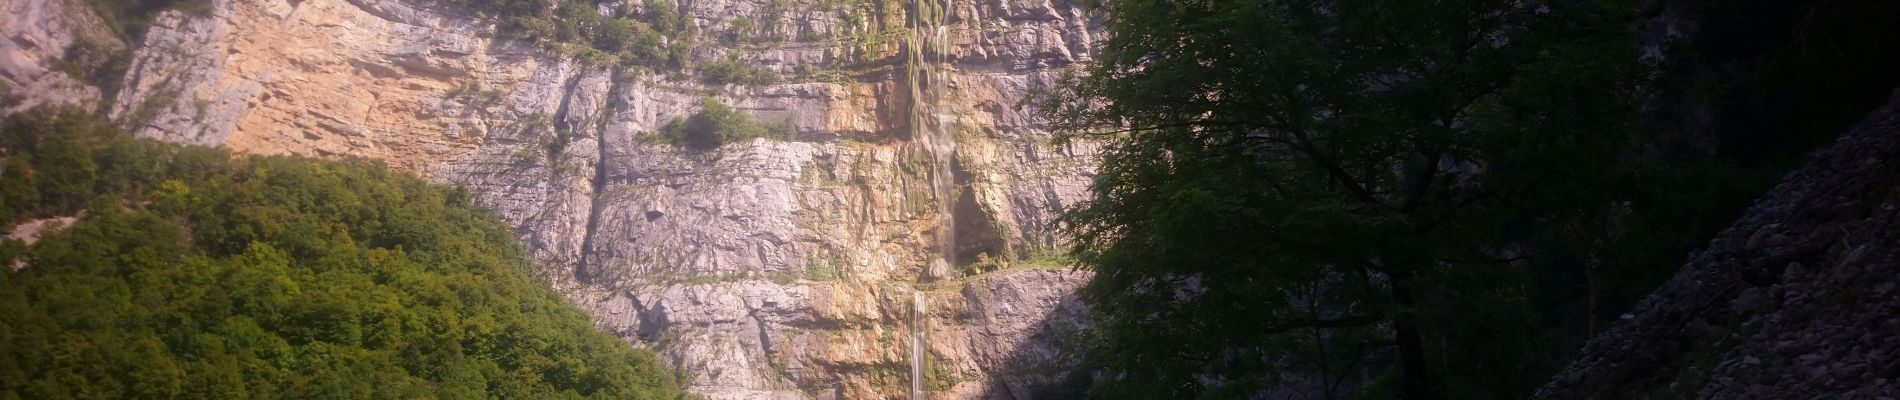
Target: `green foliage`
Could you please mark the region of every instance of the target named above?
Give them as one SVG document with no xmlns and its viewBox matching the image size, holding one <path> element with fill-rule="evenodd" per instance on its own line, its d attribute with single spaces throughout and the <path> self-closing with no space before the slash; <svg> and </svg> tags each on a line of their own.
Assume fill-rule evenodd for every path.
<svg viewBox="0 0 1900 400">
<path fill-rule="evenodd" d="M 87 3 L 104 22 L 123 38 L 135 43 L 140 40 L 154 18 L 161 12 L 167 10 L 177 10 L 191 16 L 207 16 L 211 14 L 213 4 L 211 0 L 87 0 Z"/>
<path fill-rule="evenodd" d="M 709 97 L 701 100 L 699 111 L 685 119 L 676 119 L 668 123 L 660 133 L 663 139 L 676 146 L 698 150 L 711 150 L 730 142 L 764 138 L 779 140 L 790 140 L 795 133 L 795 127 L 787 120 L 763 124 Z"/>
<path fill-rule="evenodd" d="M 1055 251 L 1039 251 L 1037 252 L 1032 252 L 1029 257 L 1016 261 L 1010 263 L 1012 267 L 1035 269 L 1066 269 L 1073 268 L 1078 264 L 1071 253 Z"/>
<path fill-rule="evenodd" d="M 571 144 L 572 140 L 572 134 L 564 129 L 559 129 L 553 138 L 546 143 L 544 147 L 548 155 L 549 159 L 556 160 L 564 159 L 567 146 Z"/>
<path fill-rule="evenodd" d="M 448 0 L 453 4 L 469 7 L 497 23 L 497 28 L 503 35 L 526 40 L 597 63 L 641 67 L 657 70 L 683 68 L 687 63 L 696 35 L 691 15 L 680 12 L 678 5 L 668 0 L 648 0 L 645 15 L 633 15 L 631 7 L 621 9 L 618 16 L 602 15 L 594 2 L 585 0 Z"/>
<path fill-rule="evenodd" d="M 85 36 L 78 36 L 64 51 L 63 58 L 52 63 L 52 67 L 75 79 L 90 83 L 102 89 L 102 98 L 110 99 L 118 92 L 121 80 L 130 64 L 131 48 L 141 42 L 145 33 L 153 19 L 162 11 L 177 10 L 189 16 L 209 16 L 212 8 L 212 0 L 87 0 L 87 4 L 126 46 L 112 45 L 97 42 Z"/>
<path fill-rule="evenodd" d="M 1529 10 L 1515 3 L 1472 1 L 1166 2 L 1119 0 L 1103 3 L 1111 35 L 1085 77 L 1067 79 L 1038 103 L 1058 128 L 1077 132 L 1113 130 L 1091 199 L 1063 216 L 1079 262 L 1098 273 L 1080 292 L 1098 323 L 1083 363 L 1101 378 L 1087 390 L 1094 396 L 1122 398 L 1246 398 L 1297 379 L 1317 397 L 1337 397 L 1368 375 L 1383 376 L 1356 392 L 1369 395 L 1402 393 L 1407 398 L 1517 398 L 1526 396 L 1588 331 L 1571 275 L 1603 272 L 1602 264 L 1668 272 L 1681 262 L 1680 248 L 1645 247 L 1648 239 L 1674 246 L 1703 234 L 1700 220 L 1730 211 L 1725 200 L 1749 185 L 1692 193 L 1669 184 L 1689 176 L 1721 176 L 1641 157 L 1642 146 L 1657 139 L 1631 126 L 1648 69 L 1637 60 L 1633 10 L 1614 4 L 1554 1 Z"/>
<path fill-rule="evenodd" d="M 723 58 L 700 66 L 700 76 L 707 83 L 716 85 L 723 84 L 762 85 L 776 83 L 780 78 L 773 70 L 746 65 L 736 55 L 729 55 Z"/>
<path fill-rule="evenodd" d="M 457 85 L 445 93 L 445 97 L 459 100 L 473 109 L 484 109 L 501 101 L 505 95 L 497 90 L 485 89 L 475 84 Z"/>
<path fill-rule="evenodd" d="M 14 88 L 10 83 L 0 82 L 0 108 L 10 108 L 24 101 L 25 97 L 16 93 Z"/>
<path fill-rule="evenodd" d="M 151 93 L 145 98 L 140 100 L 138 107 L 128 114 L 121 118 L 132 123 L 142 123 L 146 121 L 151 121 L 168 108 L 177 104 L 181 93 L 179 89 L 162 85 L 161 88 Z"/>
<path fill-rule="evenodd" d="M 318 161 L 291 157 L 232 157 L 223 150 L 138 140 L 82 113 L 39 108 L 0 123 L 5 180 L 0 180 L 0 227 L 29 218 L 86 212 L 75 224 L 28 246 L 13 240 L 0 245 L 0 264 L 25 263 L 26 269 L 0 274 L 0 398 L 676 398 L 681 396 L 652 353 L 634 349 L 600 330 L 529 275 L 526 259 L 510 231 L 470 203 L 467 193 L 430 184 L 374 163 Z"/>
<path fill-rule="evenodd" d="M 979 252 L 973 260 L 964 265 L 960 266 L 961 274 L 965 276 L 972 276 L 995 271 L 1001 270 L 1006 267 L 1003 260 L 992 258 L 988 252 Z"/>
<path fill-rule="evenodd" d="M 818 81 L 842 84 L 849 83 L 851 79 L 850 75 L 838 68 L 831 68 L 819 69 L 808 64 L 801 64 L 794 68 L 793 74 L 801 80 L 810 81 Z"/>
<path fill-rule="evenodd" d="M 840 272 L 841 262 L 835 255 L 828 257 L 810 259 L 806 261 L 806 269 L 802 278 L 813 281 L 832 281 L 840 278 Z"/>
<path fill-rule="evenodd" d="M 892 0 L 823 0 L 815 8 L 832 11 L 836 19 L 842 22 L 832 35 L 843 35 L 835 38 L 837 43 L 850 52 L 850 57 L 856 61 L 867 61 L 880 54 L 890 50 L 907 36 L 906 20 L 911 17 L 910 8 Z"/>
<path fill-rule="evenodd" d="M 59 113 L 43 118 L 13 118 L 0 123 L 0 149 L 5 149 L 5 158 L 0 160 L 0 200 L 0 226 L 10 226 L 27 218 L 46 218 L 76 213 L 102 193 L 113 193 L 123 190 L 135 190 L 150 182 L 153 171 L 135 167 L 145 163 L 144 143 L 120 140 L 118 130 L 107 123 L 73 113 Z M 104 163 L 96 156 L 118 157 L 111 163 Z"/>
<path fill-rule="evenodd" d="M 107 99 L 116 94 L 122 79 L 130 65 L 131 51 L 126 48 L 113 48 L 78 36 L 64 51 L 62 58 L 53 62 L 51 67 L 66 74 L 72 78 L 98 86 L 103 90 L 102 94 Z"/>
<path fill-rule="evenodd" d="M 748 41 L 758 35 L 757 29 L 759 28 L 758 24 L 752 19 L 748 17 L 740 16 L 728 22 L 731 28 L 727 42 L 732 44 L 736 44 Z"/>
</svg>

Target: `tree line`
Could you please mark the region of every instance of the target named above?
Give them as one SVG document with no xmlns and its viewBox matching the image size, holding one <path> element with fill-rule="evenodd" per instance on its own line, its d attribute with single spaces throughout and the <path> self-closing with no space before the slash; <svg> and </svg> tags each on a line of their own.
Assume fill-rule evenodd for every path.
<svg viewBox="0 0 1900 400">
<path fill-rule="evenodd" d="M 1110 34 L 1099 45 L 1099 57 L 1028 101 L 1053 128 L 1072 138 L 1107 144 L 1090 199 L 1064 212 L 1063 226 L 1074 238 L 1072 254 L 1095 277 L 1079 291 L 1097 326 L 1068 344 L 1079 367 L 1051 393 L 1102 398 L 1250 398 L 1296 394 L 1311 398 L 1524 398 L 1587 339 L 1670 275 L 1689 252 L 1726 224 L 1806 152 L 1874 104 L 1895 84 L 1893 47 L 1879 42 L 1894 33 L 1865 16 L 1893 15 L 1877 2 L 1799 2 L 1767 11 L 1743 2 L 1632 2 L 1558 1 L 1201 1 L 1109 0 L 1094 4 Z M 1706 33 L 1669 42 L 1642 36 L 1665 5 L 1703 14 Z"/>
<path fill-rule="evenodd" d="M 472 202 L 464 190 L 431 184 L 372 162 L 316 160 L 281 156 L 233 156 L 225 150 L 137 139 L 81 111 L 40 108 L 0 121 L 0 226 L 14 227 L 25 221 L 78 216 L 70 226 L 44 226 L 37 241 L 7 240 L 0 244 L 0 264 L 15 270 L 0 274 L 0 398 L 681 398 L 671 374 L 650 351 L 637 349 L 600 330 L 534 278 L 513 233 Z"/>
</svg>

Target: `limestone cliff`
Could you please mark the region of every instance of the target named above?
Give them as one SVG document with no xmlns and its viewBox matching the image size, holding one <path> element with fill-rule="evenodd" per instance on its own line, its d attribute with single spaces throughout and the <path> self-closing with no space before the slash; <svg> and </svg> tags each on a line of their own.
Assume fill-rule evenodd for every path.
<svg viewBox="0 0 1900 400">
<path fill-rule="evenodd" d="M 60 104 L 89 106 L 97 103 L 102 95 L 100 89 L 83 81 L 84 77 L 72 76 L 70 68 L 60 68 L 68 48 L 78 41 L 87 41 L 106 48 L 121 49 L 126 47 L 81 0 L 0 0 L 0 41 L 0 116 L 42 104 Z"/>
<path fill-rule="evenodd" d="M 731 37 L 739 27 L 777 39 L 709 41 L 691 51 L 692 60 L 736 59 L 784 77 L 779 84 L 709 85 L 692 70 L 652 72 L 590 64 L 527 42 L 499 38 L 492 24 L 454 6 L 419 0 L 216 0 L 210 17 L 162 14 L 137 46 L 120 92 L 101 107 L 140 136 L 232 148 L 240 152 L 377 159 L 444 183 L 461 184 L 512 226 L 539 263 L 537 274 L 606 328 L 636 345 L 655 347 L 680 371 L 688 388 L 709 398 L 870 398 L 904 396 L 911 382 L 909 343 L 927 337 L 926 390 L 935 398 L 1026 397 L 1062 361 L 1050 339 L 1083 325 L 1071 291 L 1085 276 L 1044 258 L 1062 244 L 1050 229 L 1055 210 L 1084 196 L 1095 150 L 1085 143 L 1058 143 L 1016 105 L 1027 93 L 1090 55 L 1093 28 L 1080 6 L 1042 0 L 984 0 L 950 3 L 936 30 L 898 30 L 915 7 L 802 0 L 704 0 L 681 2 L 702 36 Z M 797 129 L 792 140 L 755 139 L 705 151 L 678 148 L 657 138 L 664 123 L 691 114 L 708 95 L 765 121 L 788 118 Z M 30 14 L 59 11 L 60 1 L 0 0 L 8 10 L 9 62 L 30 66 L 69 39 Z M 19 87 L 59 85 L 56 72 L 5 76 Z M 910 322 L 914 290 L 929 304 L 921 328 Z M 86 105 L 92 92 L 81 87 L 53 98 Z M 601 2 L 602 9 L 642 10 L 647 3 Z M 925 40 L 885 40 L 894 31 Z"/>
</svg>

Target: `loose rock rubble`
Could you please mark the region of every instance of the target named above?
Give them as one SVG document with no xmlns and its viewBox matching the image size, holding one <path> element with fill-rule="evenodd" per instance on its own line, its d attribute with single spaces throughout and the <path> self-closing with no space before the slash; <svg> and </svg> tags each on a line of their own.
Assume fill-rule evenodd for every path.
<svg viewBox="0 0 1900 400">
<path fill-rule="evenodd" d="M 1813 154 L 1808 164 L 1793 172 L 1735 223 L 1694 256 L 1676 276 L 1638 305 L 1630 315 L 1589 341 L 1582 356 L 1536 393 L 1542 399 L 1596 399 L 1672 397 L 1719 399 L 1900 399 L 1900 265 L 1900 98 L 1898 94 L 1887 106 L 1873 112 L 1829 148 Z"/>
</svg>

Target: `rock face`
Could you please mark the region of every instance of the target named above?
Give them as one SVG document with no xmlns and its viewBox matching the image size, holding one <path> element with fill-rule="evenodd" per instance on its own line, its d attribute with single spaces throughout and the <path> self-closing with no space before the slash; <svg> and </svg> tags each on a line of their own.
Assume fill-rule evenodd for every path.
<svg viewBox="0 0 1900 400">
<path fill-rule="evenodd" d="M 1092 145 L 1055 140 L 1016 105 L 1026 94 L 1092 54 L 1092 27 L 1081 6 L 1043 1 L 983 0 L 950 4 L 927 81 L 903 67 L 920 59 L 898 42 L 872 40 L 904 25 L 906 8 L 880 2 L 861 10 L 813 0 L 705 0 L 682 3 L 703 38 L 729 37 L 742 18 L 777 40 L 710 40 L 692 51 L 695 61 L 732 58 L 787 78 L 769 85 L 709 85 L 685 71 L 657 73 L 592 65 L 527 42 L 498 38 L 492 25 L 457 7 L 420 0 L 216 0 L 210 17 L 161 14 L 138 47 L 118 95 L 104 108 L 138 135 L 178 142 L 225 146 L 241 152 L 373 159 L 467 189 L 513 227 L 537 260 L 537 274 L 606 328 L 636 345 L 654 347 L 677 368 L 688 388 L 711 399 L 900 397 L 909 392 L 912 333 L 927 337 L 926 390 L 935 398 L 1023 398 L 1054 378 L 1057 338 L 1084 325 L 1071 289 L 1088 277 L 1043 258 L 1063 244 L 1050 228 L 1057 208 L 1083 198 L 1094 166 Z M 677 148 L 658 138 L 662 125 L 693 113 L 704 97 L 713 97 L 757 119 L 790 121 L 798 133 L 793 140 L 756 139 L 702 151 Z M 1 65 L 16 82 L 43 62 L 64 39 L 33 16 L 77 0 L 0 0 L 9 12 L 2 27 L 14 41 L 1 49 L 29 62 Z M 928 304 L 921 324 L 910 322 L 914 291 Z"/>
<path fill-rule="evenodd" d="M 106 49 L 122 49 L 126 46 L 108 29 L 103 21 L 86 6 L 84 0 L 0 0 L 0 44 L 0 116 L 42 104 L 60 104 L 94 107 L 101 97 L 100 90 L 58 68 L 68 49 L 81 40 Z"/>
<path fill-rule="evenodd" d="M 1875 111 L 1828 149 L 1815 153 L 1808 164 L 1794 172 L 1690 261 L 1677 275 L 1586 346 L 1582 356 L 1536 393 L 1539 399 L 1649 398 L 1764 399 L 1799 398 L 1890 398 L 1900 397 L 1900 318 L 1900 150 L 1900 92 L 1887 105 Z"/>
</svg>

